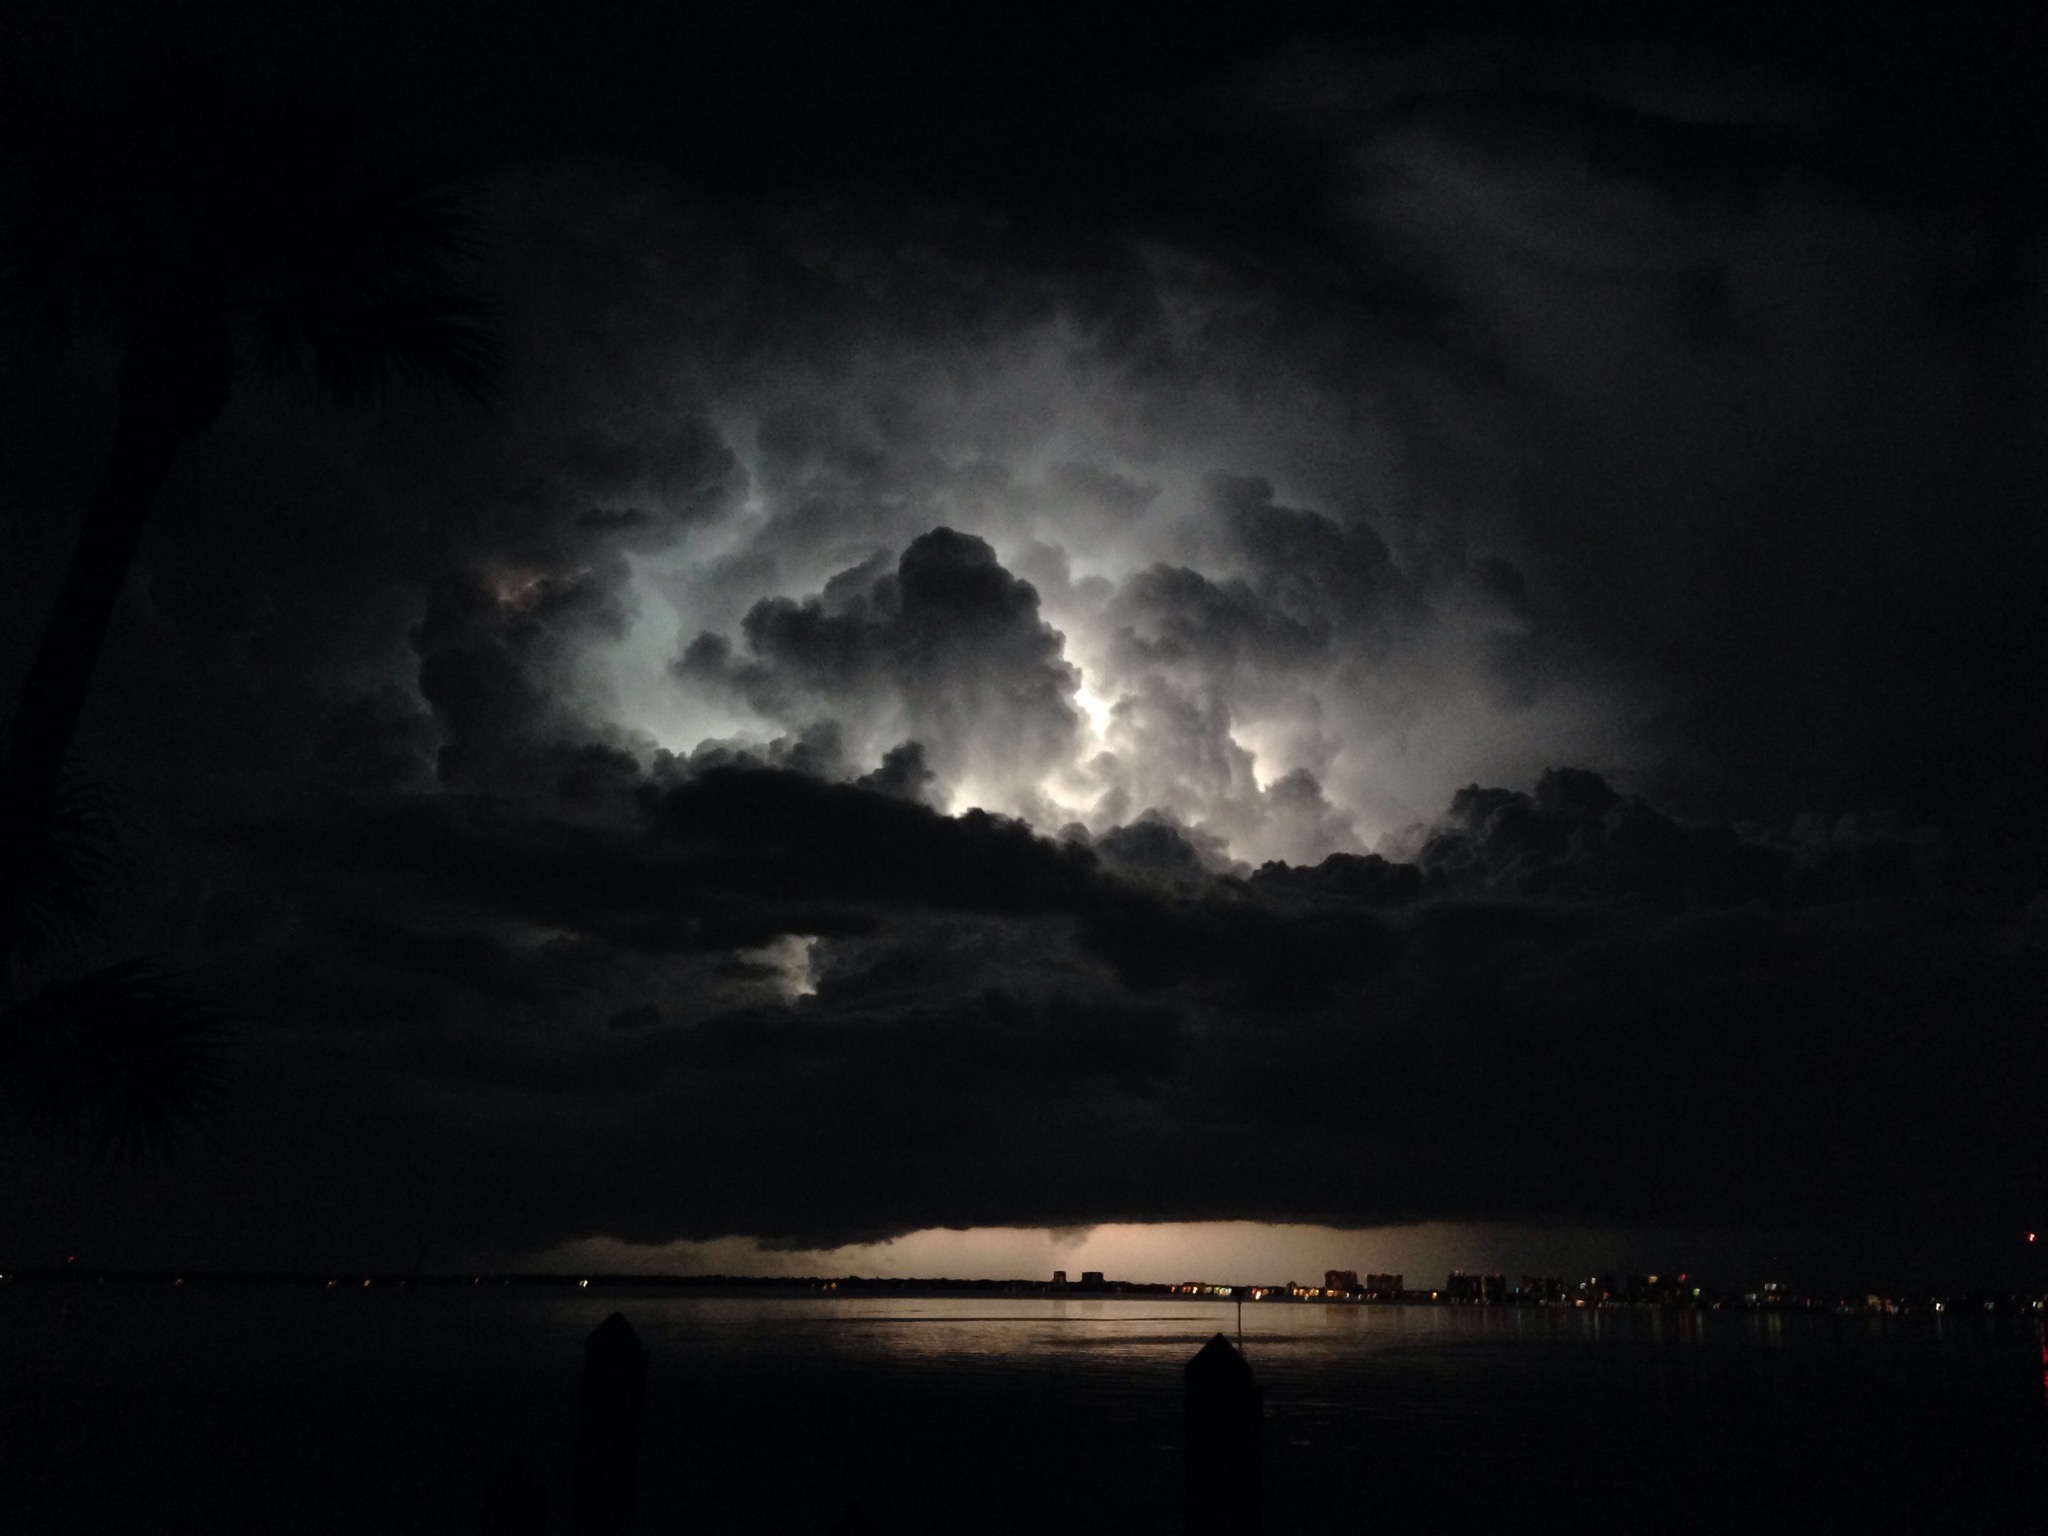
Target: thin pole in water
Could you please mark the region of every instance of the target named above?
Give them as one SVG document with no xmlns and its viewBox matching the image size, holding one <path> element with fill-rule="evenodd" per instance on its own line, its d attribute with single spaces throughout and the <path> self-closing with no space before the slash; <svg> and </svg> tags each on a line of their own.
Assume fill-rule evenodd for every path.
<svg viewBox="0 0 2048 1536">
<path fill-rule="evenodd" d="M 1237 1331 L 1237 1343 L 1241 1352 L 1243 1344 L 1242 1318 L 1243 1298 L 1241 1294 L 1236 1297 Z"/>
</svg>

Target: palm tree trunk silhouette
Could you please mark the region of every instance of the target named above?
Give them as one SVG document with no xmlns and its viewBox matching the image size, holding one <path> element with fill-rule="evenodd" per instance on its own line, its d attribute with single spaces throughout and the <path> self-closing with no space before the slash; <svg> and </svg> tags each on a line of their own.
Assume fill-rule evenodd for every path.
<svg viewBox="0 0 2048 1536">
<path fill-rule="evenodd" d="M 53 800 L 115 609 L 151 510 L 177 449 L 216 419 L 229 398 L 234 358 L 225 327 L 216 316 L 186 314 L 137 328 L 121 364 L 115 436 L 48 621 L 23 684 L 0 772 L 0 799 L 18 816 L 34 819 Z"/>
<path fill-rule="evenodd" d="M 40 817 L 56 792 L 115 607 L 150 511 L 178 448 L 220 417 L 241 363 L 311 381 L 319 392 L 344 401 L 378 400 L 395 381 L 426 383 L 482 399 L 498 371 L 492 308 L 472 282 L 478 243 L 464 199 L 388 153 L 345 106 L 314 92 L 220 75 L 191 56 L 174 24 L 164 31 L 145 23 L 132 56 L 92 89 L 68 92 L 52 79 L 30 110 L 14 102 L 0 138 L 0 287 L 29 320 L 65 331 L 80 319 L 106 319 L 122 346 L 114 440 L 51 616 L 24 681 L 0 762 L 0 817 Z"/>
<path fill-rule="evenodd" d="M 217 1018 L 169 971 L 134 960 L 75 976 L 84 934 L 99 922 L 112 866 L 93 799 L 66 766 L 121 593 L 160 490 L 181 446 L 216 422 L 229 400 L 239 361 L 306 380 L 337 400 L 377 400 L 396 381 L 437 384 L 481 400 L 497 374 L 492 305 L 472 285 L 478 243 L 463 201 L 383 153 L 344 109 L 315 97 L 212 76 L 164 38 L 148 39 L 101 91 L 68 92 L 53 78 L 34 111 L 0 110 L 0 285 L 26 318 L 66 329 L 78 319 L 106 319 L 121 346 L 113 441 L 20 693 L 0 755 L 0 1085 L 56 1125 L 98 1126 L 98 1148 L 108 1156 L 165 1154 L 172 1124 L 192 1117 L 211 1099 L 224 1046 Z"/>
</svg>

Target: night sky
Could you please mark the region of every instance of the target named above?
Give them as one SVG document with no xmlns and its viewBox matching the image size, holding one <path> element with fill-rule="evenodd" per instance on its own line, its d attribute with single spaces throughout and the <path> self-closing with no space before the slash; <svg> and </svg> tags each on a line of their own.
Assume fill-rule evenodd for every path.
<svg viewBox="0 0 2048 1536">
<path fill-rule="evenodd" d="M 235 1045 L 221 1108 L 143 1176 L 92 1172 L 76 1144 L 10 1122 L 0 1167 L 0 1259 L 363 1268 L 541 1264 L 1033 1274 L 1070 1264 L 1165 1280 L 1375 1268 L 1679 1265 L 1877 1284 L 2039 1277 L 2021 1236 L 2047 1220 L 2047 694 L 2038 662 L 2048 478 L 2041 8 L 2017 3 L 1850 24 L 1777 6 L 1361 8 L 1198 22 L 1165 11 L 957 13 L 933 32 L 886 8 L 669 8 L 636 20 L 508 20 L 498 5 L 196 6 L 175 13 L 194 78 L 344 101 L 385 144 L 467 189 L 506 366 L 488 406 L 422 390 L 346 407 L 244 370 L 226 412 L 173 461 L 116 615 L 72 761 L 106 786 L 125 852 L 114 919 L 76 964 L 158 956 L 230 1014 Z M 0 431 L 0 678 L 9 707 L 108 445 L 118 338 L 10 341 Z M 132 7 L 10 6 L 9 85 L 86 102 L 134 56 Z"/>
</svg>

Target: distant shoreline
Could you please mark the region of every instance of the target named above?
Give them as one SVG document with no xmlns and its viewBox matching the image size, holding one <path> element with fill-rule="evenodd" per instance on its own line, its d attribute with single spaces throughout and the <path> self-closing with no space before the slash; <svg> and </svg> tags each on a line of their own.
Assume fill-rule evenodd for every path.
<svg viewBox="0 0 2048 1536">
<path fill-rule="evenodd" d="M 1512 1293 L 1481 1301 L 1440 1291 L 1406 1290 L 1397 1295 L 1362 1294 L 1288 1285 L 1230 1287 L 1109 1280 L 1081 1284 L 1017 1279 L 973 1280 L 946 1278 L 818 1277 L 589 1273 L 443 1273 L 88 1269 L 67 1265 L 0 1269 L 0 1284 L 217 1288 L 300 1288 L 338 1291 L 514 1289 L 600 1295 L 684 1294 L 703 1297 L 886 1298 L 1077 1300 L 1151 1299 L 1234 1308 L 1242 1305 L 1407 1306 L 1482 1309 L 1689 1311 L 1980 1314 L 2048 1316 L 2048 1298 L 2029 1294 L 1980 1290 L 1885 1296 L 1869 1293 L 1806 1294 L 1720 1288 L 1683 1297 L 1541 1297 Z"/>
</svg>

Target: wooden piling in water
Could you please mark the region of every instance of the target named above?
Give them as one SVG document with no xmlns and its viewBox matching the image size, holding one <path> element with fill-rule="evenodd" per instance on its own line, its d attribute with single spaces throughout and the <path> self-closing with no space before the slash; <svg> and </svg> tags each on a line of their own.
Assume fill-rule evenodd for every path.
<svg viewBox="0 0 2048 1536">
<path fill-rule="evenodd" d="M 1184 1376 L 1184 1477 L 1187 1536 L 1260 1536 L 1262 1517 L 1262 1393 L 1246 1360 L 1224 1335 L 1218 1333 L 1186 1364 Z"/>
<path fill-rule="evenodd" d="M 637 1459 L 648 1355 L 624 1317 L 615 1311 L 586 1339 L 572 1493 L 572 1530 L 579 1536 L 625 1536 L 631 1530 L 637 1470 Z"/>
</svg>

